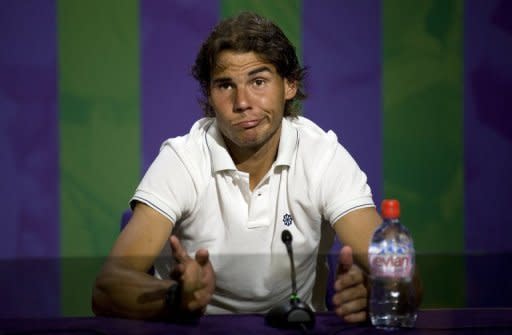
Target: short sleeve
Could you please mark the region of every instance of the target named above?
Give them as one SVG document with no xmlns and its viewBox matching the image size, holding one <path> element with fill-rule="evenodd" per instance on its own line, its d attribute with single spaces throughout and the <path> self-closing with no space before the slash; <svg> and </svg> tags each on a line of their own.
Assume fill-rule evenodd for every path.
<svg viewBox="0 0 512 335">
<path fill-rule="evenodd" d="M 375 206 L 372 197 L 371 190 L 367 182 L 367 178 L 365 174 L 359 167 L 350 154 L 338 143 L 332 157 L 323 174 L 319 188 L 319 195 L 321 200 L 323 215 L 332 225 L 340 219 L 344 215 L 356 209 Z"/>
<path fill-rule="evenodd" d="M 159 212 L 174 223 L 177 223 L 192 207 L 196 199 L 197 195 L 191 175 L 184 162 L 168 142 L 163 145 L 159 154 L 147 171 L 137 188 L 134 195 L 130 201 L 130 204 L 133 208 L 135 200 L 146 204 Z"/>
</svg>

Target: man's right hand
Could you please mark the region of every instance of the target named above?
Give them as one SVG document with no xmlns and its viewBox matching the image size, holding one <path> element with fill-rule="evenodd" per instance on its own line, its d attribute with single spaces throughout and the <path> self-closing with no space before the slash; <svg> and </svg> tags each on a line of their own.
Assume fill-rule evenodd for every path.
<svg viewBox="0 0 512 335">
<path fill-rule="evenodd" d="M 345 246 L 339 251 L 338 262 L 338 266 L 336 280 L 334 284 L 335 292 L 333 299 L 336 314 L 341 317 L 347 322 L 363 322 L 367 317 L 368 291 L 365 285 L 365 279 L 363 271 L 353 263 L 352 247 Z"/>
<path fill-rule="evenodd" d="M 173 270 L 171 274 L 172 279 L 179 281 L 182 285 L 182 295 L 181 308 L 186 311 L 190 312 L 204 314 L 207 305 L 210 301 L 215 287 L 215 274 L 211 263 L 209 259 L 209 252 L 205 249 L 199 249 L 196 253 L 194 258 L 190 257 L 185 250 L 176 236 L 171 236 L 169 239 L 173 255 L 176 262 Z"/>
</svg>

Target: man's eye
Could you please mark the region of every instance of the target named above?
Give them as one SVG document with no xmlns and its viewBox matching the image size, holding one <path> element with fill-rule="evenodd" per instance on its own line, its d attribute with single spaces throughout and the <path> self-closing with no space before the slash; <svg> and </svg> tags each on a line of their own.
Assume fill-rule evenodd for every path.
<svg viewBox="0 0 512 335">
<path fill-rule="evenodd" d="M 232 84 L 230 83 L 221 83 L 216 86 L 220 89 L 225 90 L 231 89 L 232 88 Z"/>
<path fill-rule="evenodd" d="M 265 84 L 265 80 L 260 78 L 256 79 L 253 82 L 255 86 L 263 86 Z"/>
</svg>

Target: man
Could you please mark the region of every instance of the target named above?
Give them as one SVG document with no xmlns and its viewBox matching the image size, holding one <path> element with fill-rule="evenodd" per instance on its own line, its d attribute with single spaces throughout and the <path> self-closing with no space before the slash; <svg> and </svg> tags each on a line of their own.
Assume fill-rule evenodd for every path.
<svg viewBox="0 0 512 335">
<path fill-rule="evenodd" d="M 131 201 L 133 216 L 120 235 L 96 281 L 93 296 L 93 309 L 96 314 L 138 318 L 169 318 L 177 315 L 232 312 L 265 312 L 275 305 L 290 299 L 290 266 L 280 234 L 286 228 L 292 233 L 299 295 L 305 302 L 311 302 L 322 222 L 329 223 L 345 246 L 340 253 L 333 302 L 337 314 L 350 323 L 366 320 L 367 293 L 362 272 L 352 262 L 367 270 L 366 254 L 371 234 L 381 220 L 375 209 L 365 175 L 331 132 L 326 133 L 312 122 L 298 115 L 298 100 L 305 98 L 302 86 L 305 69 L 300 67 L 294 48 L 280 29 L 267 19 L 251 13 L 243 13 L 238 16 L 221 22 L 202 45 L 193 69 L 194 77 L 199 81 L 204 97 L 203 105 L 206 117 L 196 122 L 188 134 L 165 141 L 158 156 L 146 173 Z M 175 261 L 172 279 L 158 279 L 146 273 L 166 244 L 170 243 Z"/>
</svg>

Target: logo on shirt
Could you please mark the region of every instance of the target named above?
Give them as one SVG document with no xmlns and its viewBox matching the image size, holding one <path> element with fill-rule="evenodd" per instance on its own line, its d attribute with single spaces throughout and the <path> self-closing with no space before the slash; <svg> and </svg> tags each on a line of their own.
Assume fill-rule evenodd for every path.
<svg viewBox="0 0 512 335">
<path fill-rule="evenodd" d="M 287 213 L 284 215 L 283 216 L 283 221 L 284 225 L 288 227 L 288 226 L 292 225 L 293 221 L 293 219 L 291 215 Z"/>
</svg>

